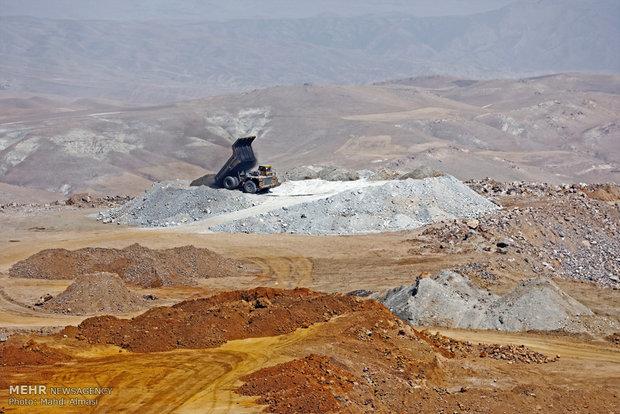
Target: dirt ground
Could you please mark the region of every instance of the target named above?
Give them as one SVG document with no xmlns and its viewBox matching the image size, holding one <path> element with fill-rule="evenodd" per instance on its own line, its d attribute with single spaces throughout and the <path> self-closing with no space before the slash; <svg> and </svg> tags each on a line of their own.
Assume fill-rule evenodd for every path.
<svg viewBox="0 0 620 414">
<path fill-rule="evenodd" d="M 560 356 L 559 360 L 546 364 L 524 364 L 473 357 L 448 359 L 421 345 L 405 345 L 397 333 L 374 334 L 369 342 L 366 331 L 376 331 L 370 316 L 352 313 L 280 335 L 232 340 L 209 349 L 176 349 L 164 352 L 135 353 L 109 344 L 91 344 L 68 337 L 34 336 L 37 345 L 41 343 L 70 356 L 72 360 L 53 365 L 0 366 L 0 408 L 6 412 L 37 412 L 28 407 L 7 406 L 9 384 L 39 384 L 114 388 L 111 394 L 99 396 L 97 407 L 83 406 L 73 411 L 61 406 L 46 407 L 45 412 L 189 412 L 242 413 L 267 409 L 281 413 L 284 408 L 272 405 L 268 391 L 242 395 L 239 389 L 250 374 L 271 381 L 262 369 L 318 355 L 335 359 L 338 367 L 343 367 L 373 396 L 368 404 L 355 405 L 356 395 L 343 393 L 341 404 L 352 404 L 343 412 L 445 412 L 617 412 L 620 384 L 620 348 L 601 339 L 544 333 L 508 333 L 433 329 L 457 340 L 501 344 L 524 345 L 549 357 Z M 305 287 L 324 292 L 347 292 L 359 289 L 377 291 L 412 282 L 417 276 L 429 276 L 442 269 L 488 258 L 489 252 L 448 253 L 439 251 L 415 253 L 417 233 L 386 234 L 362 236 L 315 236 L 184 233 L 174 229 L 142 230 L 101 224 L 85 216 L 97 210 L 60 210 L 42 213 L 0 215 L 0 331 L 57 332 L 61 327 L 80 324 L 86 317 L 42 312 L 32 305 L 41 295 L 61 293 L 72 280 L 44 280 L 7 277 L 9 266 L 46 248 L 123 247 L 136 243 L 155 249 L 189 245 L 207 248 L 227 257 L 250 261 L 262 269 L 256 274 L 213 279 L 200 279 L 196 285 L 147 288 L 131 286 L 132 292 L 155 295 L 151 306 L 170 305 L 186 299 L 210 296 L 223 291 L 261 286 L 286 289 Z M 589 283 L 559 279 L 561 288 L 598 313 L 618 318 L 619 292 Z M 523 276 L 508 268 L 501 269 L 506 275 L 493 289 L 510 290 Z M 406 361 L 418 360 L 418 368 L 429 364 L 421 377 L 398 365 L 399 355 Z M 398 370 L 403 369 L 412 377 L 405 379 Z M 128 319 L 141 313 L 137 312 L 120 316 Z M 399 401 L 397 406 L 386 405 L 385 401 Z M 286 395 L 298 393 L 300 389 L 290 389 Z"/>
<path fill-rule="evenodd" d="M 123 248 L 136 243 L 155 249 L 192 245 L 209 249 L 225 256 L 252 262 L 261 269 L 256 275 L 198 280 L 196 286 L 168 287 L 145 289 L 131 288 L 145 294 L 152 293 L 160 299 L 152 305 L 166 304 L 195 296 L 202 296 L 223 290 L 250 288 L 260 286 L 283 288 L 306 287 L 323 292 L 347 292 L 360 289 L 376 291 L 411 283 L 419 276 L 429 276 L 442 269 L 494 258 L 502 268 L 498 269 L 504 276 L 499 282 L 490 288 L 499 292 L 508 290 L 525 277 L 518 270 L 510 268 L 510 256 L 484 252 L 469 252 L 454 254 L 437 250 L 432 252 L 416 247 L 425 245 L 424 241 L 417 239 L 419 232 L 411 232 L 348 236 L 324 236 L 229 234 L 193 234 L 171 229 L 139 229 L 101 224 L 88 217 L 94 210 L 63 210 L 24 217 L 4 215 L 0 216 L 0 279 L 0 321 L 5 321 L 12 326 L 45 326 L 64 325 L 67 320 L 34 312 L 23 305 L 32 304 L 40 295 L 60 293 L 70 284 L 70 280 L 40 280 L 7 278 L 8 269 L 12 264 L 44 249 L 55 248 L 75 249 L 90 247 Z M 557 279 L 562 289 L 596 311 L 606 315 L 619 316 L 620 296 L 615 290 L 600 288 L 591 283 Z"/>
<path fill-rule="evenodd" d="M 441 331 L 458 339 L 500 344 L 524 343 L 533 350 L 560 357 L 556 361 L 543 364 L 525 364 L 480 357 L 473 355 L 451 358 L 438 353 L 412 330 L 385 312 L 367 308 L 342 314 L 327 321 L 281 335 L 232 340 L 214 348 L 198 349 L 177 349 L 166 352 L 131 352 L 112 345 L 93 344 L 70 337 L 35 337 L 36 345 L 69 355 L 70 359 L 49 366 L 49 361 L 29 365 L 0 367 L 0 399 L 7 401 L 7 386 L 14 383 L 61 385 L 77 387 L 112 386 L 111 393 L 97 397 L 97 408 L 74 412 L 205 412 L 228 413 L 256 412 L 268 406 L 272 412 L 312 412 L 318 399 L 335 395 L 337 404 L 324 412 L 481 412 L 489 413 L 546 411 L 552 413 L 576 412 L 611 413 L 617 408 L 620 354 L 611 344 L 585 342 L 578 338 L 536 334 L 514 334 L 456 331 Z M 300 383 L 296 370 L 280 370 L 279 364 L 292 364 L 291 369 L 312 355 L 331 362 L 314 381 L 305 382 L 313 373 L 312 366 L 305 371 Z M 69 412 L 66 407 L 52 406 L 44 412 Z M 7 407 L 6 412 L 38 412 L 23 408 Z M 273 366 L 272 372 L 263 370 Z"/>
</svg>

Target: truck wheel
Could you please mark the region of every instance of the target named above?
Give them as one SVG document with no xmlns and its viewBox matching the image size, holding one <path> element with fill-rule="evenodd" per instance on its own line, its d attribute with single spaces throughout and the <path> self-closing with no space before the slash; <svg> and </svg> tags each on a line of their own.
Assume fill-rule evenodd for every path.
<svg viewBox="0 0 620 414">
<path fill-rule="evenodd" d="M 230 176 L 224 177 L 223 184 L 226 189 L 232 190 L 238 187 L 239 185 L 239 181 L 236 177 Z"/>
<path fill-rule="evenodd" d="M 246 181 L 243 185 L 243 190 L 244 192 L 253 194 L 257 192 L 257 187 L 255 183 L 253 181 L 249 180 L 250 181 Z"/>
</svg>

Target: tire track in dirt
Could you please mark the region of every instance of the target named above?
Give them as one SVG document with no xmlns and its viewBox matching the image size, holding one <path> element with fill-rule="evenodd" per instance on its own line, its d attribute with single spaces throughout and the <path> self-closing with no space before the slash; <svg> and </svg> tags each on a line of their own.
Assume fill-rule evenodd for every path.
<svg viewBox="0 0 620 414">
<path fill-rule="evenodd" d="M 270 278 L 278 287 L 291 289 L 298 287 L 311 287 L 313 280 L 312 276 L 314 267 L 312 259 L 306 257 L 296 256 L 271 256 L 267 257 L 253 257 L 249 259 L 260 267 L 263 274 Z"/>
<path fill-rule="evenodd" d="M 144 414 L 209 412 L 207 413 L 243 413 L 260 411 L 261 407 L 256 405 L 254 397 L 245 397 L 234 392 L 241 383 L 240 378 L 259 369 L 291 360 L 297 356 L 290 354 L 295 344 L 303 342 L 313 335 L 321 324 L 316 324 L 308 328 L 298 330 L 286 335 L 230 341 L 220 347 L 211 349 L 181 350 L 142 354 L 122 351 L 112 346 L 99 347 L 88 351 L 91 357 L 76 364 L 24 367 L 19 373 L 3 370 L 0 366 L 0 373 L 8 383 L 33 383 L 52 386 L 87 387 L 113 387 L 113 394 L 101 396 L 94 412 L 137 412 Z M 67 413 L 67 407 L 51 407 L 45 411 L 51 413 Z M 1 389 L 0 400 L 8 398 L 7 389 Z M 78 349 L 70 349 L 75 355 L 86 354 Z M 18 409 L 13 412 L 26 413 L 31 408 Z M 45 340 L 51 346 L 58 345 Z"/>
</svg>

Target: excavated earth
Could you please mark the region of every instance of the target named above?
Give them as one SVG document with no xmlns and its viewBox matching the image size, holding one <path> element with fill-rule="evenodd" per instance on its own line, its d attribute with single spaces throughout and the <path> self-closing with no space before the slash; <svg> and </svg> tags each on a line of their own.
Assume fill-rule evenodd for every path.
<svg viewBox="0 0 620 414">
<path fill-rule="evenodd" d="M 215 215 L 233 212 L 242 209 L 249 208 L 254 204 L 256 197 L 250 196 L 239 191 L 231 191 L 212 188 L 208 186 L 189 186 L 189 182 L 179 180 L 171 182 L 156 183 L 141 196 L 136 197 L 120 207 L 100 212 L 96 218 L 105 223 L 115 223 L 135 225 L 146 227 L 162 227 L 189 222 Z"/>
<path fill-rule="evenodd" d="M 553 355 L 533 351 L 527 347 L 463 342 L 432 333 L 415 331 L 377 302 L 336 294 L 323 294 L 304 289 L 284 290 L 260 288 L 246 291 L 227 292 L 208 298 L 182 302 L 174 306 L 153 309 L 128 321 L 107 316 L 91 318 L 52 337 L 41 336 L 28 339 L 16 335 L 0 345 L 0 387 L 5 388 L 18 378 L 27 382 L 44 372 L 56 381 L 63 377 L 63 384 L 83 366 L 91 379 L 90 369 L 96 366 L 102 376 L 111 369 L 117 386 L 139 390 L 142 396 L 156 393 L 161 381 L 169 388 L 171 379 L 167 379 L 180 364 L 202 373 L 194 375 L 192 381 L 199 383 L 206 369 L 221 369 L 211 358 L 222 357 L 227 369 L 215 382 L 228 380 L 205 394 L 199 387 L 186 397 L 204 407 L 214 407 L 210 398 L 230 387 L 228 398 L 252 397 L 241 405 L 226 407 L 231 412 L 345 412 L 368 413 L 417 412 L 503 412 L 508 409 L 517 412 L 612 412 L 618 399 L 612 387 L 568 383 L 565 373 L 576 368 Z M 267 341 L 263 352 L 286 352 L 272 360 L 261 355 L 258 368 L 243 369 L 253 360 L 251 350 L 261 346 L 262 337 Z M 99 409 L 127 407 L 129 403 L 111 396 L 100 396 Z M 157 396 L 179 406 L 188 401 L 174 400 L 176 394 Z M 159 365 L 163 370 L 155 377 L 153 372 Z M 238 369 L 240 377 L 227 377 Z M 125 374 L 114 373 L 120 366 Z M 142 375 L 148 383 L 141 384 Z"/>
<path fill-rule="evenodd" d="M 100 272 L 116 273 L 127 283 L 143 287 L 152 287 L 191 284 L 193 278 L 212 278 L 236 276 L 247 272 L 252 268 L 244 262 L 224 257 L 208 249 L 186 246 L 169 249 L 153 250 L 135 243 L 122 249 L 106 248 L 85 248 L 72 251 L 64 249 L 52 249 L 44 250 L 14 264 L 9 270 L 9 276 L 16 277 L 42 279 L 74 279 L 79 276 Z"/>
<path fill-rule="evenodd" d="M 250 412 L 450 412 L 494 413 L 517 412 L 616 412 L 618 404 L 618 334 L 601 329 L 600 315 L 617 317 L 617 265 L 618 193 L 615 186 L 560 186 L 482 181 L 470 184 L 480 195 L 504 207 L 479 214 L 456 216 L 408 233 L 337 237 L 196 234 L 146 231 L 95 223 L 86 231 L 70 235 L 50 230 L 25 230 L 6 237 L 5 268 L 36 250 L 27 244 L 35 237 L 73 249 L 95 243 L 90 231 L 97 228 L 97 244 L 121 247 L 136 241 L 164 247 L 190 241 L 260 265 L 264 271 L 246 279 L 223 280 L 219 275 L 247 274 L 249 264 L 190 247 L 154 251 L 137 245 L 116 249 L 45 250 L 14 265 L 10 278 L 3 277 L 4 322 L 12 325 L 14 317 L 33 327 L 50 317 L 50 326 L 69 325 L 61 333 L 47 336 L 13 330 L 10 337 L 0 336 L 0 409 L 7 411 L 8 385 L 21 383 L 93 386 L 93 377 L 102 385 L 114 384 L 115 394 L 97 399 L 100 411 L 121 412 L 142 407 L 176 407 L 177 411 Z M 48 290 L 58 295 L 41 306 L 45 309 L 56 299 L 69 303 L 73 292 L 85 297 L 99 288 L 87 274 L 113 272 L 120 277 L 108 280 L 115 287 L 106 301 L 120 291 L 119 278 L 136 293 L 141 287 L 164 286 L 153 291 L 177 305 L 154 308 L 130 319 L 112 316 L 77 317 L 70 314 L 31 311 L 22 305 Z M 411 288 L 432 292 L 429 309 L 446 314 L 452 327 L 484 308 L 483 317 L 493 330 L 468 330 L 428 327 L 429 331 L 418 331 L 374 301 L 337 294 L 323 294 L 304 289 L 286 290 L 263 288 L 222 293 L 238 282 L 240 286 L 309 286 L 328 291 L 381 290 L 405 283 L 404 294 L 413 297 Z M 470 282 L 444 284 L 428 276 L 449 267 Z M 208 285 L 182 286 L 206 275 L 214 278 Z M 576 333 L 522 331 L 559 328 Z M 221 292 L 208 298 L 184 300 L 192 295 L 210 295 Z M 76 281 L 65 293 L 67 275 Z M 496 331 L 506 325 L 519 331 Z M 451 312 L 462 304 L 466 312 Z M 72 313 L 84 303 L 70 305 Z M 206 259 L 222 265 L 223 272 Z M 57 406 L 48 412 L 63 412 Z"/>
<path fill-rule="evenodd" d="M 398 231 L 415 229 L 433 222 L 457 218 L 473 218 L 497 209 L 497 206 L 474 192 L 456 178 L 448 176 L 417 180 L 413 179 L 385 181 L 378 185 L 372 185 L 340 192 L 332 196 L 276 210 L 214 226 L 210 230 L 221 232 L 317 234 L 353 234 Z"/>
<path fill-rule="evenodd" d="M 63 333 L 94 344 L 113 344 L 137 352 L 166 351 L 181 348 L 206 348 L 218 346 L 230 340 L 263 336 L 280 335 L 320 322 L 324 322 L 335 316 L 351 312 L 381 308 L 376 302 L 364 301 L 348 296 L 319 294 L 306 289 L 296 289 L 289 291 L 266 288 L 258 288 L 247 291 L 235 291 L 222 293 L 208 298 L 185 301 L 169 307 L 154 308 L 141 315 L 130 320 L 107 316 L 95 317 L 84 320 L 77 328 L 66 328 Z"/>
<path fill-rule="evenodd" d="M 406 178 L 383 181 L 378 180 L 358 179 L 335 181 L 316 179 L 286 182 L 265 194 L 245 194 L 241 192 L 205 187 L 193 187 L 178 183 L 164 183 L 156 184 L 144 194 L 119 208 L 101 212 L 97 218 L 105 223 L 116 223 L 147 227 L 191 226 L 194 231 L 202 225 L 201 231 L 239 233 L 346 234 L 372 233 L 415 229 L 427 224 L 447 219 L 475 217 L 497 209 L 496 205 L 473 191 L 459 180 L 451 176 L 434 176 L 421 179 Z"/>
<path fill-rule="evenodd" d="M 71 285 L 60 294 L 44 302 L 42 308 L 48 311 L 76 315 L 89 315 L 106 313 L 119 314 L 133 312 L 145 308 L 147 304 L 143 298 L 129 290 L 122 279 L 117 274 L 100 272 L 92 274 L 79 275 Z"/>
</svg>

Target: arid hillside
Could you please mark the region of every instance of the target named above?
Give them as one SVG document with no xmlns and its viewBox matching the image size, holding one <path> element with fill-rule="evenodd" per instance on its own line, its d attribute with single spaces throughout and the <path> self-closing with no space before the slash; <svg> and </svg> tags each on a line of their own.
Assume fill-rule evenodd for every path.
<svg viewBox="0 0 620 414">
<path fill-rule="evenodd" d="M 262 162 L 272 162 L 279 170 L 312 163 L 341 165 L 356 168 L 383 167 L 414 168 L 424 164 L 464 179 L 490 176 L 494 179 L 559 182 L 619 182 L 620 137 L 620 76 L 605 75 L 562 74 L 518 80 L 469 81 L 443 77 L 417 78 L 366 86 L 286 86 L 155 107 L 125 108 L 86 100 L 66 101 L 0 92 L 0 192 L 5 200 L 48 199 L 74 192 L 138 193 L 155 181 L 179 178 L 190 179 L 218 169 L 228 156 L 233 138 L 250 134 L 259 134 L 256 148 Z"/>
</svg>

